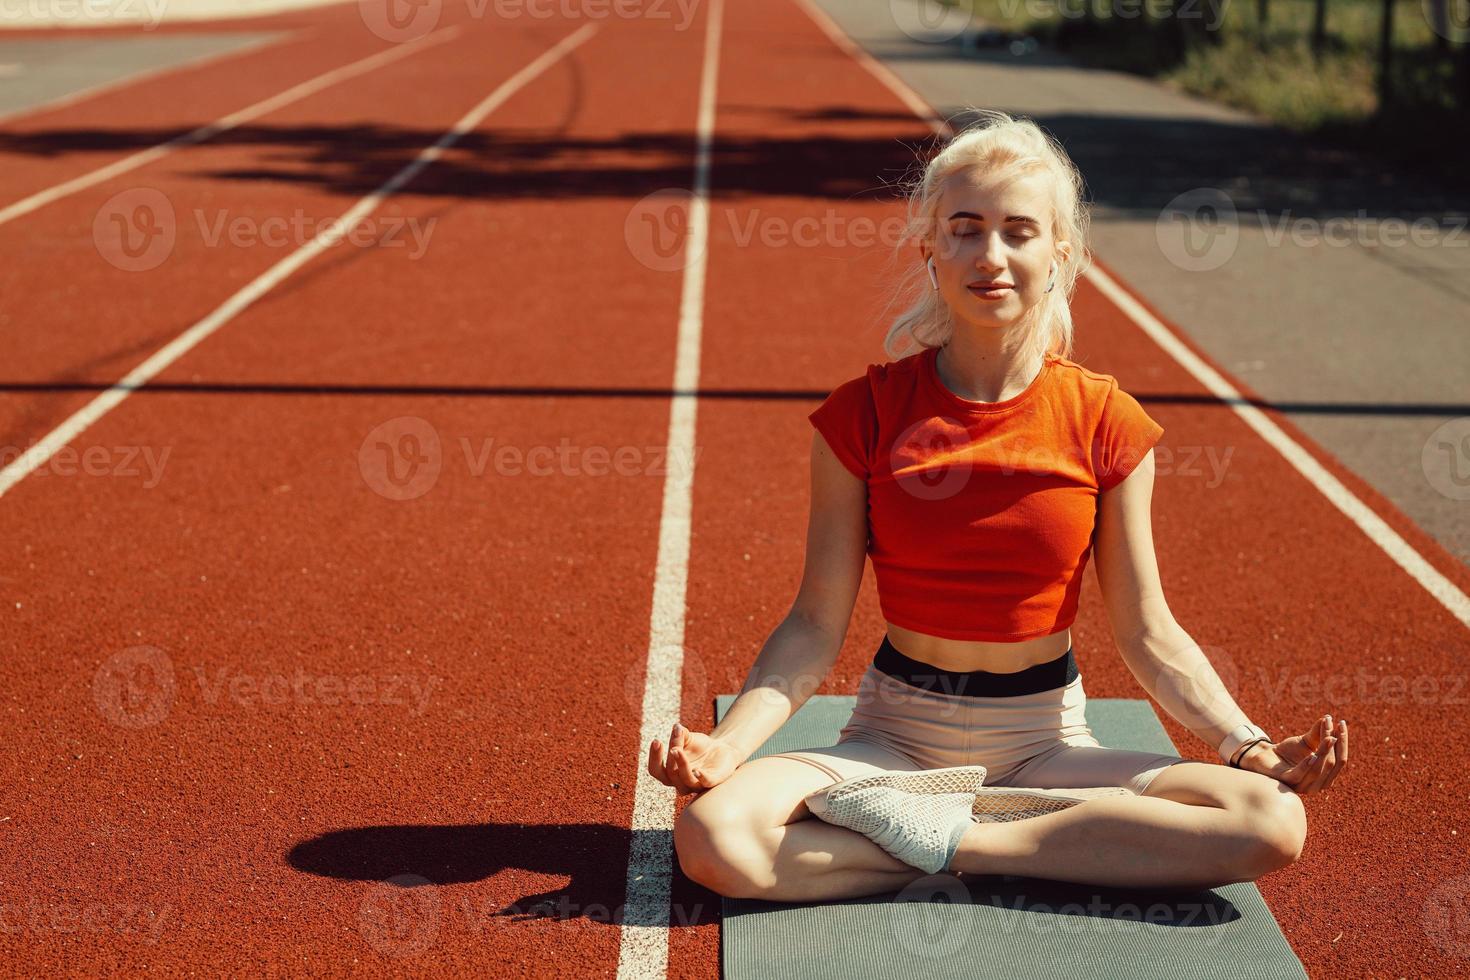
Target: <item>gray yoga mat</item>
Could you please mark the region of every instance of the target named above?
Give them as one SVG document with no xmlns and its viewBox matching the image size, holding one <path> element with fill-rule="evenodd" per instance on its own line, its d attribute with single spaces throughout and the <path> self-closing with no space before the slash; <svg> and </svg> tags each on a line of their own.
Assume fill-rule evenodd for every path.
<svg viewBox="0 0 1470 980">
<path fill-rule="evenodd" d="M 765 980 L 772 977 L 831 980 L 921 975 L 927 980 L 952 977 L 1049 978 L 1057 976 L 1143 978 L 1306 978 L 1306 973 L 1253 883 L 1236 883 L 1209 890 L 1108 888 L 1015 876 L 968 876 L 968 885 L 951 875 L 936 875 L 896 893 L 809 904 L 723 898 L 722 967 L 726 980 Z M 1178 753 L 1146 699 L 1088 699 L 1087 720 L 1102 745 L 1157 752 Z M 752 757 L 833 744 L 855 705 L 852 696 L 813 696 Z M 716 721 L 722 719 L 737 695 L 716 696 Z"/>
</svg>

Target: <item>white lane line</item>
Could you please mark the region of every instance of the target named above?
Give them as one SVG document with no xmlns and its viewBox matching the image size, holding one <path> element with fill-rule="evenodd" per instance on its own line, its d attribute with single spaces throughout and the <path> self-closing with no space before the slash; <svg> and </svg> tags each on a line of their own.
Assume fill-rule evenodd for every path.
<svg viewBox="0 0 1470 980">
<path fill-rule="evenodd" d="M 697 397 L 706 272 L 710 175 L 723 8 L 722 0 L 711 0 L 708 12 L 698 104 L 696 154 L 685 248 L 690 260 L 683 269 L 674 378 L 675 393 L 670 404 L 667 458 L 688 461 L 688 465 L 668 467 L 661 512 L 645 684 L 642 701 L 638 761 L 627 874 L 625 913 L 621 927 L 617 980 L 662 980 L 667 976 L 673 851 L 674 790 L 652 777 L 642 763 L 644 751 L 654 738 L 666 739 L 680 712 L 694 469 Z"/>
<path fill-rule="evenodd" d="M 928 123 L 937 135 L 950 136 L 950 127 L 925 100 L 882 63 L 857 44 L 822 10 L 811 0 L 797 0 L 808 15 L 838 48 L 860 63 L 874 76 L 885 85 L 918 117 Z"/>
<path fill-rule="evenodd" d="M 1146 310 L 1121 286 L 1094 265 L 1083 274 L 1139 327 L 1207 389 L 1221 399 L 1400 567 L 1465 626 L 1470 627 L 1470 597 L 1436 569 L 1427 560 L 1303 448 L 1259 409 L 1245 402 L 1240 392 L 1178 339 L 1174 333 Z M 863 52 L 856 58 L 923 119 L 931 122 L 939 136 L 950 136 L 953 131 L 915 91 L 885 67 Z M 845 51 L 861 50 L 810 0 L 797 0 L 825 32 Z"/>
<path fill-rule="evenodd" d="M 1246 396 L 1185 345 L 1172 332 L 1103 271 L 1092 265 L 1086 271 L 1085 276 L 1137 325 L 1214 395 L 1227 403 L 1238 416 L 1285 459 L 1408 574 L 1465 626 L 1470 627 L 1470 597 L 1431 565 L 1425 558 L 1261 410 L 1245 401 Z"/>
<path fill-rule="evenodd" d="M 416 158 L 300 248 L 286 256 L 98 396 L 0 471 L 0 497 L 46 462 L 60 449 L 126 398 L 317 255 L 344 238 L 387 197 L 396 192 L 516 92 L 597 31 L 599 25 L 594 21 L 575 31 L 512 76 L 466 114 L 434 144 L 419 153 Z"/>
<path fill-rule="evenodd" d="M 460 27 L 452 26 L 437 31 L 409 44 L 398 45 L 298 84 L 273 96 L 167 141 L 120 159 L 95 170 L 31 195 L 0 210 L 0 226 L 65 197 L 156 161 L 181 148 L 200 143 L 266 114 L 291 104 L 333 85 L 369 72 L 430 46 L 449 40 L 460 32 Z"/>
<path fill-rule="evenodd" d="M 62 95 L 42 103 L 22 107 L 0 115 L 0 123 L 8 123 L 16 119 L 44 113 L 83 101 L 115 89 L 124 88 L 168 73 L 182 71 L 254 52 L 262 48 L 295 40 L 306 34 L 304 29 L 277 36 L 261 38 L 224 52 L 212 52 L 169 65 L 165 65 L 104 82 Z M 8 34 L 6 38 L 17 38 L 16 34 Z"/>
</svg>

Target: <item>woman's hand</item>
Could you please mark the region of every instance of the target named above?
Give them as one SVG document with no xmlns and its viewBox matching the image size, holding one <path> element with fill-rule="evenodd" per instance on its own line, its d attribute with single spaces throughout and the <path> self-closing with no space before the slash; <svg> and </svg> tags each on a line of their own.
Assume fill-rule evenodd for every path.
<svg viewBox="0 0 1470 980">
<path fill-rule="evenodd" d="M 1259 742 L 1250 748 L 1240 762 L 1240 768 L 1272 776 L 1302 795 L 1326 789 L 1331 785 L 1348 761 L 1348 736 L 1346 720 L 1339 720 L 1335 725 L 1329 713 L 1323 716 L 1306 734 L 1285 739 L 1277 743 Z"/>
<path fill-rule="evenodd" d="M 649 773 L 662 782 L 675 788 L 678 794 L 701 791 L 717 785 L 727 779 L 743 761 L 737 750 L 724 741 L 706 734 L 691 731 L 676 722 L 666 752 L 660 740 L 654 739 L 650 745 L 647 766 Z"/>
</svg>

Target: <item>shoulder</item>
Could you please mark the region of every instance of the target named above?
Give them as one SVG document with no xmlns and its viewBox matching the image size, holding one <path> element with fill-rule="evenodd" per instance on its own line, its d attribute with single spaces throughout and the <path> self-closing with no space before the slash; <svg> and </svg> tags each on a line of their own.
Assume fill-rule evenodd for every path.
<svg viewBox="0 0 1470 980">
<path fill-rule="evenodd" d="M 1115 376 L 1092 370 L 1067 358 L 1056 357 L 1055 387 L 1068 402 L 1076 406 L 1075 416 L 1080 424 L 1094 432 L 1111 427 L 1121 418 L 1129 418 L 1143 414 L 1143 409 L 1134 396 L 1123 388 Z"/>
<path fill-rule="evenodd" d="M 832 396 L 836 401 L 864 403 L 878 412 L 894 404 L 907 401 L 919 382 L 920 357 L 925 353 L 923 349 L 896 360 L 869 363 L 863 374 L 848 379 L 833 389 Z"/>
<path fill-rule="evenodd" d="M 1091 370 L 1068 358 L 1053 355 L 1055 383 L 1070 395 L 1074 395 L 1079 403 L 1094 407 L 1099 413 L 1113 391 L 1120 385 L 1115 376 Z"/>
</svg>

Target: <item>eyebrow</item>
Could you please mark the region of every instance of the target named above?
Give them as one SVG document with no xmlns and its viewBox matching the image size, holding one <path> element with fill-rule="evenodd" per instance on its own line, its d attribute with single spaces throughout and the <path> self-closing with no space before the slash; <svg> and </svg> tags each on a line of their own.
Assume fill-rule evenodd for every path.
<svg viewBox="0 0 1470 980">
<path fill-rule="evenodd" d="M 1006 218 L 1004 223 L 1017 222 L 1028 223 L 1040 227 L 1040 222 L 1036 219 L 1023 215 L 1013 215 Z M 972 212 L 964 211 L 959 211 L 949 216 L 949 220 L 963 219 L 965 218 L 983 221 L 983 216 Z"/>
</svg>

